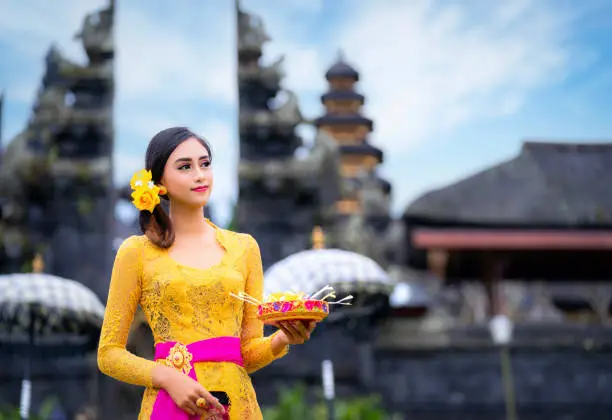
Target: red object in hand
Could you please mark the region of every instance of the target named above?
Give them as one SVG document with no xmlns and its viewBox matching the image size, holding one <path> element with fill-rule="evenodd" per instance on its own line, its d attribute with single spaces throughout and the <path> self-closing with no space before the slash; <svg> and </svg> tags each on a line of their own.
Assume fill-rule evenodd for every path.
<svg viewBox="0 0 612 420">
<path fill-rule="evenodd" d="M 221 420 L 230 420 L 229 415 L 229 406 L 225 405 L 223 405 L 225 411 L 224 412 L 221 417 Z"/>
</svg>

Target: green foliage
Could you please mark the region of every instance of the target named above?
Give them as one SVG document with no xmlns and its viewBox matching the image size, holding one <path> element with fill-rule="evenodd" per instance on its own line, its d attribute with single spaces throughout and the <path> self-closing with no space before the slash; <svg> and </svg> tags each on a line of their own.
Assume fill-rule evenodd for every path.
<svg viewBox="0 0 612 420">
<path fill-rule="evenodd" d="M 77 201 L 77 206 L 78 212 L 82 215 L 88 215 L 93 211 L 94 207 L 93 201 L 90 198 L 86 197 L 79 197 Z"/>
<path fill-rule="evenodd" d="M 228 230 L 232 231 L 236 231 L 236 223 L 237 211 L 235 203 L 232 208 L 232 216 L 228 225 L 226 228 Z"/>
<path fill-rule="evenodd" d="M 327 414 L 324 406 L 320 403 L 312 406 L 308 403 L 306 396 L 306 389 L 302 384 L 292 389 L 282 389 L 279 394 L 278 404 L 274 407 L 268 408 L 263 410 L 264 420 L 289 420 L 298 419 L 302 420 L 319 419 L 327 419 Z"/>
<path fill-rule="evenodd" d="M 20 268 L 20 272 L 23 273 L 28 273 L 32 272 L 33 266 L 32 262 L 29 260 L 28 260 L 24 262 L 23 263 Z M 0 419 L 1 420 L 2 420 L 1 416 Z"/>
<path fill-rule="evenodd" d="M 319 399 L 314 404 L 309 403 L 306 392 L 306 388 L 301 384 L 292 389 L 284 389 L 280 392 L 278 403 L 275 407 L 270 407 L 263 410 L 264 420 L 329 420 L 326 404 Z M 335 400 L 336 420 L 382 420 L 390 417 L 380 406 L 380 398 L 377 396 L 364 397 L 347 400 Z"/>
<path fill-rule="evenodd" d="M 59 158 L 59 146 L 55 145 L 51 145 L 53 146 L 50 146 L 47 158 L 48 158 L 48 162 L 51 164 L 56 162 Z"/>
<path fill-rule="evenodd" d="M 57 403 L 56 398 L 48 398 L 42 403 L 40 408 L 37 413 L 31 413 L 29 418 L 32 420 L 46 420 L 50 418 L 53 411 Z M 21 420 L 19 409 L 14 407 L 9 406 L 7 407 L 0 407 L 0 420 Z"/>
</svg>

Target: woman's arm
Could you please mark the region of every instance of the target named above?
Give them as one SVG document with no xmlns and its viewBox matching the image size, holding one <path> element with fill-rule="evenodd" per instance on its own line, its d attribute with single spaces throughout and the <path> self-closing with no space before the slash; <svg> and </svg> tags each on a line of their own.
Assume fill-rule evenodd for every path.
<svg viewBox="0 0 612 420">
<path fill-rule="evenodd" d="M 161 366 L 152 361 L 135 355 L 126 350 L 126 345 L 131 325 L 140 300 L 141 292 L 142 260 L 141 256 L 142 245 L 136 236 L 132 236 L 124 241 L 117 253 L 113 267 L 105 315 L 102 327 L 97 359 L 99 368 L 103 373 L 116 379 L 131 384 L 149 387 L 153 387 L 153 369 Z"/>
<path fill-rule="evenodd" d="M 289 349 L 284 340 L 284 336 L 278 331 L 267 338 L 263 336 L 264 328 L 263 322 L 258 319 L 257 314 L 257 307 L 253 305 L 245 303 L 243 313 L 241 337 L 242 355 L 247 372 L 251 373 L 266 366 L 273 361 L 286 355 Z M 246 259 L 247 265 L 247 275 L 245 293 L 261 301 L 263 298 L 263 270 L 261 256 L 259 247 L 255 239 L 251 236 L 249 236 Z"/>
</svg>

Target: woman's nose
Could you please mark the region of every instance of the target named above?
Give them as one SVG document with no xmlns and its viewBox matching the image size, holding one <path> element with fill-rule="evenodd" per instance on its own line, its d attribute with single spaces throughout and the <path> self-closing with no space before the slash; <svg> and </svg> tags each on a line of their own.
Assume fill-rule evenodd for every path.
<svg viewBox="0 0 612 420">
<path fill-rule="evenodd" d="M 198 167 L 194 173 L 194 178 L 198 181 L 200 181 L 204 179 L 205 175 L 205 170 L 202 168 Z"/>
</svg>

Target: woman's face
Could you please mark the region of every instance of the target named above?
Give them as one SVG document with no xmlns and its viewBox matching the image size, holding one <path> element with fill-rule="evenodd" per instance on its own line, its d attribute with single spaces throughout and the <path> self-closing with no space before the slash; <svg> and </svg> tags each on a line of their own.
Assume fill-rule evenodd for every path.
<svg viewBox="0 0 612 420">
<path fill-rule="evenodd" d="M 211 166 L 211 159 L 207 150 L 197 138 L 189 138 L 180 144 L 172 153 L 166 163 L 161 181 L 161 184 L 168 190 L 167 195 L 172 201 L 179 202 L 186 205 L 197 207 L 202 207 L 206 205 L 209 199 L 213 185 L 213 174 Z"/>
</svg>

